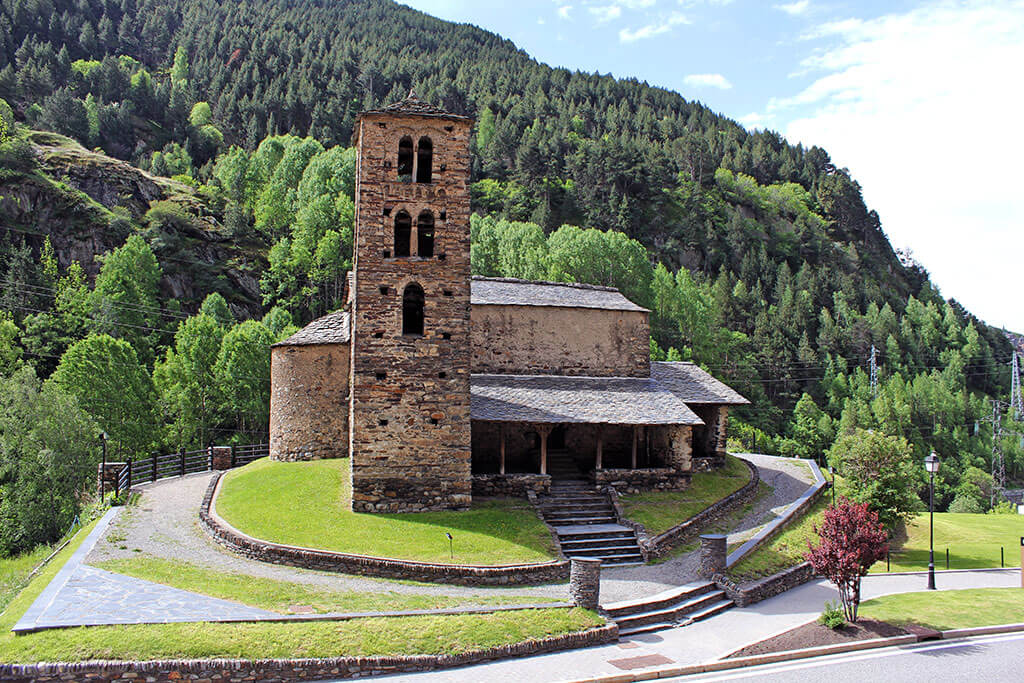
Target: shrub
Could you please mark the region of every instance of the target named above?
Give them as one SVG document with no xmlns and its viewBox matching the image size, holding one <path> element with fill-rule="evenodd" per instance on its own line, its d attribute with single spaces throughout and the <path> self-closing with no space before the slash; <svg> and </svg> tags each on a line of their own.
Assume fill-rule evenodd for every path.
<svg viewBox="0 0 1024 683">
<path fill-rule="evenodd" d="M 846 624 L 846 620 L 841 604 L 830 601 L 825 603 L 824 609 L 819 618 L 819 623 L 830 629 L 834 630 L 839 628 Z"/>
<path fill-rule="evenodd" d="M 962 494 L 957 495 L 948 508 L 948 512 L 953 513 L 970 513 L 975 514 L 984 513 L 985 511 L 981 504 L 973 496 Z"/>
</svg>

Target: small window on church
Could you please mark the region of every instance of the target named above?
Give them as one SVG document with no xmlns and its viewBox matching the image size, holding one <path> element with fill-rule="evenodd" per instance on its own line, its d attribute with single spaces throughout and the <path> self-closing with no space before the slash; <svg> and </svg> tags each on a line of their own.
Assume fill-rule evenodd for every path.
<svg viewBox="0 0 1024 683">
<path fill-rule="evenodd" d="M 396 214 L 394 226 L 394 256 L 397 258 L 410 256 L 411 230 L 411 217 L 406 211 L 401 211 Z"/>
<path fill-rule="evenodd" d="M 426 258 L 433 257 L 434 253 L 434 221 L 433 214 L 429 211 L 423 211 L 419 216 L 417 220 L 418 256 Z"/>
<path fill-rule="evenodd" d="M 432 180 L 432 140 L 427 137 L 423 137 L 419 140 L 417 174 L 416 183 L 430 183 Z"/>
<path fill-rule="evenodd" d="M 418 284 L 412 283 L 406 286 L 403 295 L 403 302 L 402 335 L 424 335 L 424 291 Z"/>
<path fill-rule="evenodd" d="M 413 170 L 413 142 L 411 137 L 405 136 L 399 141 L 398 153 L 397 174 L 399 179 L 407 182 L 411 182 Z"/>
</svg>

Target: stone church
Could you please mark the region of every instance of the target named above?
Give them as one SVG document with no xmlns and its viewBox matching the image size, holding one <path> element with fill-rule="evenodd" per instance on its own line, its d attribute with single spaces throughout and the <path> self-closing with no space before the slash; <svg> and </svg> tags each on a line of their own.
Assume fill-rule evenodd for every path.
<svg viewBox="0 0 1024 683">
<path fill-rule="evenodd" d="M 717 464 L 724 453 L 728 407 L 748 401 L 691 363 L 649 361 L 649 312 L 610 287 L 474 277 L 470 268 L 470 137 L 473 120 L 428 105 L 412 94 L 405 101 L 359 115 L 354 135 L 357 157 L 353 261 L 345 309 L 323 316 L 272 348 L 270 431 L 270 457 L 282 461 L 351 456 L 352 509 L 368 513 L 468 508 L 473 494 L 522 495 L 547 492 L 553 479 L 588 479 L 596 485 L 614 482 L 625 490 L 686 488 L 693 470 Z"/>
</svg>

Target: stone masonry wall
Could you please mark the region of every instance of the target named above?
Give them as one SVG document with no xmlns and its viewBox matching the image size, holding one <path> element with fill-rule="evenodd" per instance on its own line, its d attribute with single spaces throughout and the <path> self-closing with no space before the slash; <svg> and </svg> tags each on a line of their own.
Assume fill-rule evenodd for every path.
<svg viewBox="0 0 1024 683">
<path fill-rule="evenodd" d="M 274 460 L 287 461 L 345 457 L 348 452 L 348 408 L 350 351 L 348 344 L 330 344 L 275 347 L 271 350 L 270 456 Z"/>
<path fill-rule="evenodd" d="M 472 311 L 472 369 L 473 373 L 549 374 L 595 376 L 619 376 L 648 377 L 650 372 L 648 312 L 529 306 L 476 305 Z"/>
<path fill-rule="evenodd" d="M 358 120 L 357 165 L 350 424 L 354 511 L 393 512 L 469 507 L 471 499 L 470 449 L 470 322 L 469 139 L 472 121 L 409 115 L 369 113 Z M 435 224 L 434 256 L 394 258 L 394 220 L 399 211 L 406 210 L 415 221 L 424 208 L 433 212 Z M 433 142 L 433 177 L 431 183 L 405 183 L 396 175 L 399 140 L 408 134 L 416 142 L 428 135 Z M 424 335 L 402 335 L 402 296 L 406 285 L 417 282 L 424 290 Z M 411 243 L 415 251 L 417 228 L 414 223 Z"/>
</svg>

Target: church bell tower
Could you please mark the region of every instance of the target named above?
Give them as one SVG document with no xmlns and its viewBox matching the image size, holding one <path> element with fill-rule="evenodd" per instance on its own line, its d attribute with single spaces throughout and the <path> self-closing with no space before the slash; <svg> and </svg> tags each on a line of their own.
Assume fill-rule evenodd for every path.
<svg viewBox="0 0 1024 683">
<path fill-rule="evenodd" d="M 467 508 L 471 502 L 470 429 L 470 252 L 469 141 L 473 120 L 432 107 L 411 93 L 404 101 L 362 114 L 357 119 L 354 135 L 357 157 L 355 206 L 349 431 L 353 489 L 352 510 L 359 512 L 398 512 Z"/>
</svg>

